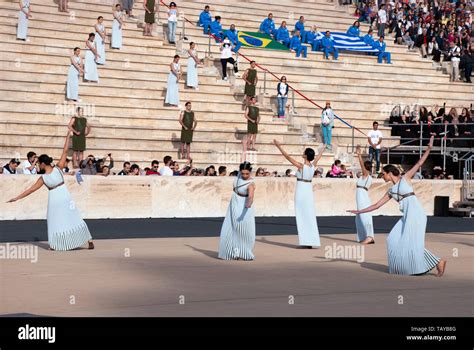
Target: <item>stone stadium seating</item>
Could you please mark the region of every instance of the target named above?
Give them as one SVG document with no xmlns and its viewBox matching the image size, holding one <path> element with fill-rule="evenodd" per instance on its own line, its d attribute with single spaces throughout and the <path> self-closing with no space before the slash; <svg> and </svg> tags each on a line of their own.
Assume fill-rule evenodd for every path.
<svg viewBox="0 0 474 350">
<path fill-rule="evenodd" d="M 0 163 L 16 156 L 23 159 L 29 150 L 57 157 L 60 153 L 70 115 L 62 113 L 75 107 L 72 102 L 65 102 L 65 91 L 69 58 L 75 45 L 84 48 L 88 33 L 92 31 L 98 15 L 104 16 L 109 38 L 111 33 L 112 5 L 90 0 L 70 1 L 70 14 L 59 13 L 53 1 L 32 2 L 33 16 L 29 28 L 29 42 L 17 41 L 15 37 L 18 7 L 16 2 L 0 2 Z M 178 123 L 179 109 L 164 106 L 169 64 L 177 50 L 180 55 L 191 40 L 197 43 L 200 57 L 206 57 L 209 40 L 198 27 L 185 24 L 186 40 L 179 42 L 177 48 L 167 44 L 163 36 L 166 20 L 165 7 L 160 7 L 160 23 L 157 27 L 158 37 L 143 37 L 141 21 L 127 21 L 124 31 L 123 48 L 119 51 L 107 48 L 107 65 L 99 67 L 100 84 L 80 83 L 79 92 L 82 102 L 94 114 L 89 118 L 93 129 L 88 138 L 87 154 L 104 155 L 111 152 L 117 164 L 116 171 L 126 159 L 146 167 L 152 159 L 160 159 L 167 154 L 178 158 L 180 128 Z M 277 75 L 286 75 L 291 85 L 320 105 L 330 100 L 337 115 L 364 132 L 370 130 L 373 120 L 386 121 L 391 106 L 397 104 L 421 104 L 430 106 L 436 103 L 459 108 L 472 102 L 473 88 L 462 83 L 449 83 L 449 77 L 436 70 L 431 62 L 397 45 L 387 36 L 388 51 L 392 52 L 392 65 L 377 65 L 375 57 L 342 51 L 338 62 L 324 60 L 321 53 L 310 52 L 306 60 L 295 58 L 293 53 L 242 47 L 241 52 Z M 200 91 L 186 89 L 184 79 L 180 86 L 181 102 L 191 101 L 199 122 L 192 147 L 192 155 L 196 165 L 204 167 L 210 164 L 227 165 L 233 170 L 239 162 L 242 137 L 246 130 L 246 122 L 243 116 L 243 83 L 239 78 L 224 82 L 220 79 L 219 47 L 212 41 L 211 56 L 199 73 Z M 258 153 L 249 159 L 270 170 L 284 170 L 290 166 L 271 143 L 278 138 L 294 156 L 300 156 L 304 147 L 319 145 L 320 110 L 299 96 L 295 96 L 296 112 L 289 124 L 274 120 L 276 81 L 267 74 L 266 95 L 263 90 L 264 72 L 259 71 L 259 102 L 262 107 L 262 120 L 257 141 Z M 272 11 L 277 27 L 282 20 L 287 21 L 291 30 L 299 16 L 304 15 L 308 26 L 314 24 L 321 30 L 345 31 L 356 20 L 346 10 L 324 0 L 291 2 L 287 0 L 276 2 L 257 0 L 238 2 L 222 0 L 210 2 L 212 16 L 221 15 L 225 30 L 234 22 L 238 30 L 257 31 L 260 22 Z M 334 147 L 332 152 L 327 151 L 319 164 L 328 167 L 336 157 L 350 162 L 349 152 L 352 139 L 352 130 L 337 120 L 333 135 Z M 207 1 L 180 1 L 177 8 L 190 20 L 195 22 Z M 355 143 L 366 145 L 366 136 L 355 131 Z M 134 14 L 143 18 L 142 1 L 136 1 Z M 248 67 L 247 61 L 240 57 L 239 68 L 241 72 Z M 183 54 L 180 64 L 185 72 L 187 56 Z M 367 32 L 367 25 L 361 24 L 361 33 Z M 388 137 L 389 127 L 380 127 Z M 398 140 L 391 140 L 384 145 L 396 144 Z M 177 34 L 183 30 L 180 22 Z"/>
</svg>

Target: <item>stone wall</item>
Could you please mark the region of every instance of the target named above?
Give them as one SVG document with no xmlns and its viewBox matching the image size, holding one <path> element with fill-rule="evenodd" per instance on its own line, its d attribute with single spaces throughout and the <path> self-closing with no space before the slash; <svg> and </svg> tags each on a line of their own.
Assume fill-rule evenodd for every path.
<svg viewBox="0 0 474 350">
<path fill-rule="evenodd" d="M 73 176 L 66 176 L 66 184 L 72 195 L 73 199 L 85 218 L 93 219 L 102 218 L 149 218 L 192 217 L 224 217 L 232 191 L 233 178 L 187 177 L 119 177 L 83 176 L 84 182 L 78 184 Z M 28 197 L 15 203 L 5 203 L 9 199 L 14 197 L 37 181 L 35 176 L 22 175 L 12 176 L 0 175 L 0 190 L 2 194 L 0 204 L 0 220 L 13 220 L 42 219 L 46 218 L 48 190 L 44 187 Z M 256 178 L 257 186 L 255 204 L 256 216 L 294 216 L 294 189 L 296 181 L 294 178 Z M 345 179 L 316 179 L 313 184 L 317 216 L 334 216 L 347 215 L 346 210 L 355 208 L 355 180 Z M 462 181 L 423 180 L 425 181 L 413 181 L 415 191 L 428 215 L 433 215 L 434 196 L 450 196 L 450 204 L 460 199 Z M 380 180 L 375 180 L 368 194 L 374 202 L 388 190 L 389 185 Z M 377 211 L 374 215 L 399 215 L 398 204 L 393 200 Z"/>
</svg>

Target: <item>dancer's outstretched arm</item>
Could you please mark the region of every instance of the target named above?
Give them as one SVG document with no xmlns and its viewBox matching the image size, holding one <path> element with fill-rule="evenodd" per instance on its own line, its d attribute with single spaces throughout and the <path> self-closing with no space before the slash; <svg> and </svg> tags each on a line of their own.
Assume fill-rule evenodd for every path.
<svg viewBox="0 0 474 350">
<path fill-rule="evenodd" d="M 367 213 L 376 210 L 381 207 L 388 202 L 391 198 L 387 193 L 377 202 L 374 204 L 364 209 L 360 210 L 350 210 L 346 211 L 349 212 L 353 214 L 358 214 Z"/>
<path fill-rule="evenodd" d="M 280 143 L 276 140 L 272 140 L 275 145 L 280 151 L 285 158 L 291 163 L 299 169 L 301 169 L 303 168 L 303 164 L 297 161 L 289 155 L 288 154 L 282 147 Z"/>
<path fill-rule="evenodd" d="M 42 187 L 44 183 L 42 177 L 40 177 L 35 183 L 35 184 L 16 197 L 13 198 L 8 201 L 7 203 L 15 202 L 15 201 L 19 200 L 28 196 Z"/>
<path fill-rule="evenodd" d="M 434 140 L 434 136 L 431 136 L 429 144 L 427 149 L 423 155 L 415 165 L 404 175 L 405 179 L 409 180 L 413 178 L 413 177 L 421 167 L 428 157 L 433 146 Z"/>
<path fill-rule="evenodd" d="M 323 155 L 323 153 L 326 148 L 326 144 L 323 144 L 323 146 L 321 150 L 319 151 L 318 155 L 314 161 L 313 160 L 313 165 L 317 165 L 318 161 L 319 162 Z"/>
<path fill-rule="evenodd" d="M 67 162 L 67 154 L 69 146 L 70 138 L 71 134 L 69 130 L 68 128 L 68 130 L 65 142 L 63 148 L 62 154 L 60 159 L 56 165 L 57 166 L 61 169 L 62 169 L 66 166 Z"/>
<path fill-rule="evenodd" d="M 365 168 L 363 159 L 362 158 L 360 146 L 357 146 L 356 151 L 356 153 L 358 157 L 360 164 L 363 175 L 363 177 L 368 177 L 366 176 L 370 175 L 367 169 Z"/>
</svg>

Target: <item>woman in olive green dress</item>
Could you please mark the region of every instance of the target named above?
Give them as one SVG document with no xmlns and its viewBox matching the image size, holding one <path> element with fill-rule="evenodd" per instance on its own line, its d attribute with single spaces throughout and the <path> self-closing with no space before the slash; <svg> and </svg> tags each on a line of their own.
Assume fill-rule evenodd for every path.
<svg viewBox="0 0 474 350">
<path fill-rule="evenodd" d="M 251 97 L 256 96 L 256 86 L 258 82 L 258 79 L 256 67 L 256 62 L 251 60 L 250 64 L 250 68 L 247 69 L 242 77 L 246 84 L 245 85 L 245 91 L 244 89 L 245 97 L 245 101 L 248 106 L 249 103 L 249 99 L 250 101 Z"/>
<path fill-rule="evenodd" d="M 193 135 L 193 131 L 196 129 L 197 121 L 192 110 L 191 102 L 186 102 L 185 106 L 185 110 L 181 112 L 180 116 L 179 121 L 182 127 L 181 134 L 181 159 L 191 159 L 190 154 L 190 145 L 192 141 Z"/>
<path fill-rule="evenodd" d="M 143 4 L 145 11 L 145 16 L 144 20 L 145 20 L 144 32 L 143 36 L 152 36 L 152 31 L 153 25 L 155 22 L 155 14 L 157 11 L 155 0 L 144 0 Z M 158 4 L 159 6 L 159 2 L 158 0 Z"/>
<path fill-rule="evenodd" d="M 83 107 L 77 107 L 76 116 L 72 117 L 70 121 L 68 126 L 69 130 L 73 133 L 72 141 L 73 155 L 73 167 L 78 168 L 80 163 L 83 159 L 83 154 L 86 148 L 86 136 L 90 133 L 91 127 L 88 125 L 87 120 L 83 115 Z"/>
<path fill-rule="evenodd" d="M 244 148 L 244 156 L 246 151 L 256 151 L 255 146 L 256 136 L 258 132 L 258 125 L 260 121 L 259 109 L 256 105 L 256 97 L 252 96 L 249 101 L 249 105 L 245 108 L 245 117 L 247 120 L 247 135 L 243 142 Z"/>
</svg>

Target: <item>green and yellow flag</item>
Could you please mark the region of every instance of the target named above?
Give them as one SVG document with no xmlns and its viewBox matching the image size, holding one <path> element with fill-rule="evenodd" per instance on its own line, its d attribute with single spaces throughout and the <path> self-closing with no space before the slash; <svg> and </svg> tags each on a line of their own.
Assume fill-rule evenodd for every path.
<svg viewBox="0 0 474 350">
<path fill-rule="evenodd" d="M 264 33 L 254 32 L 248 32 L 238 31 L 238 39 L 242 46 L 257 48 L 276 50 L 283 50 L 288 51 L 289 49 L 284 45 L 274 40 L 268 35 Z"/>
</svg>

